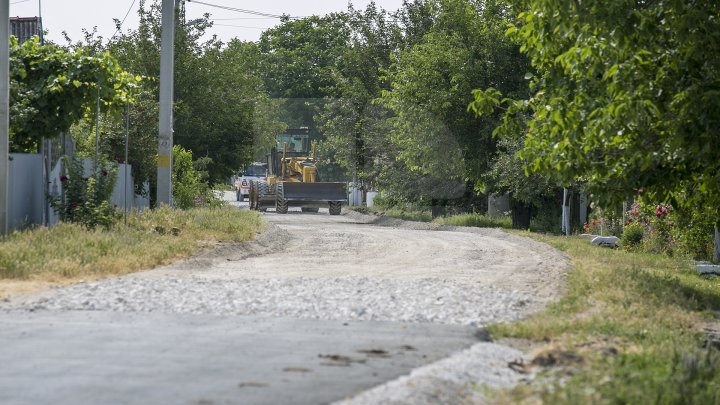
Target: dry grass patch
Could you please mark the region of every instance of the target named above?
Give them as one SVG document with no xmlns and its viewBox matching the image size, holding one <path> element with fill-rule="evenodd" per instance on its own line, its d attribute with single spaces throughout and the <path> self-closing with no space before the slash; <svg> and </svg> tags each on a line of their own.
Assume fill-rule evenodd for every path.
<svg viewBox="0 0 720 405">
<path fill-rule="evenodd" d="M 165 264 L 191 256 L 204 246 L 221 241 L 239 242 L 248 240 L 264 228 L 264 224 L 257 213 L 226 207 L 214 209 L 205 208 L 184 211 L 166 208 L 130 214 L 127 226 L 122 223 L 116 224 L 109 230 L 89 230 L 74 224 L 60 224 L 51 228 L 39 228 L 12 234 L 0 242 L 0 279 L 27 280 L 35 282 L 58 282 L 64 280 L 124 274 Z M 173 234 L 173 227 L 180 231 Z"/>
</svg>

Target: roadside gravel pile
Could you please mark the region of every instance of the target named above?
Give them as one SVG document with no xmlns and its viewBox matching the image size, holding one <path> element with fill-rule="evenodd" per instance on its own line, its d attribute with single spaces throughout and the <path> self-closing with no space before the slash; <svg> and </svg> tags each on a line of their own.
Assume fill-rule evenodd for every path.
<svg viewBox="0 0 720 405">
<path fill-rule="evenodd" d="M 252 315 L 337 320 L 360 320 L 426 322 L 471 325 L 478 325 L 518 319 L 522 310 L 532 299 L 521 292 L 448 280 L 425 279 L 415 280 L 386 280 L 361 277 L 260 279 L 206 279 L 190 278 L 148 279 L 133 277 L 124 277 L 77 285 L 56 290 L 50 294 L 17 304 L 16 306 L 33 310 L 103 310 L 129 312 L 151 312 L 229 315 Z"/>
</svg>

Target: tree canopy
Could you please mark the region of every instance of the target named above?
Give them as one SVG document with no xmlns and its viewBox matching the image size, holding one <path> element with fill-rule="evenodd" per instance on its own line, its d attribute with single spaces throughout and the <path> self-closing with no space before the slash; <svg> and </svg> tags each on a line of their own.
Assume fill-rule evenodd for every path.
<svg viewBox="0 0 720 405">
<path fill-rule="evenodd" d="M 598 201 L 619 202 L 643 194 L 654 200 L 666 200 L 681 195 L 699 197 L 714 206 L 720 219 L 720 21 L 720 3 L 712 0 L 682 1 L 675 0 L 582 2 L 553 0 L 520 0 L 513 3 L 518 17 L 507 34 L 521 45 L 521 50 L 529 57 L 536 72 L 531 85 L 533 95 L 521 104 L 508 101 L 512 111 L 506 118 L 525 109 L 530 117 L 526 126 L 527 134 L 521 156 L 527 160 L 529 169 L 536 172 L 551 172 L 565 184 L 582 180 Z M 480 93 L 478 98 L 487 100 L 488 93 Z"/>
</svg>

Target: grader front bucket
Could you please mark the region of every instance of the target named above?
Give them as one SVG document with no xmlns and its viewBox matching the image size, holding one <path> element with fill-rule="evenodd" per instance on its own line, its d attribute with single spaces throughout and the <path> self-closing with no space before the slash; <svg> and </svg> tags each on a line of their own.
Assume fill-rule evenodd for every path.
<svg viewBox="0 0 720 405">
<path fill-rule="evenodd" d="M 278 197 L 284 198 L 290 206 L 308 206 L 312 204 L 317 204 L 326 206 L 328 202 L 346 202 L 347 198 L 346 187 L 345 183 L 319 182 L 313 183 L 291 182 L 282 182 L 283 195 Z"/>
</svg>

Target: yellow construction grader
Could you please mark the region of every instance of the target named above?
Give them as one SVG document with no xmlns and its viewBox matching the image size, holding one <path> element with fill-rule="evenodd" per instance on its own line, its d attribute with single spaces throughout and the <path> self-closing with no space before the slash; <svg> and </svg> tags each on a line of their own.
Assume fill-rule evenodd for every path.
<svg viewBox="0 0 720 405">
<path fill-rule="evenodd" d="M 340 215 L 342 204 L 347 201 L 345 183 L 329 182 L 319 182 L 318 177 L 315 144 L 311 145 L 307 128 L 300 129 L 291 129 L 276 137 L 276 144 L 267 155 L 268 163 L 268 172 L 265 180 L 251 180 L 249 195 L 250 209 L 264 211 L 273 206 L 278 214 L 286 214 L 289 207 L 301 207 L 302 212 L 318 212 L 320 207 L 328 207 L 330 215 Z"/>
</svg>

